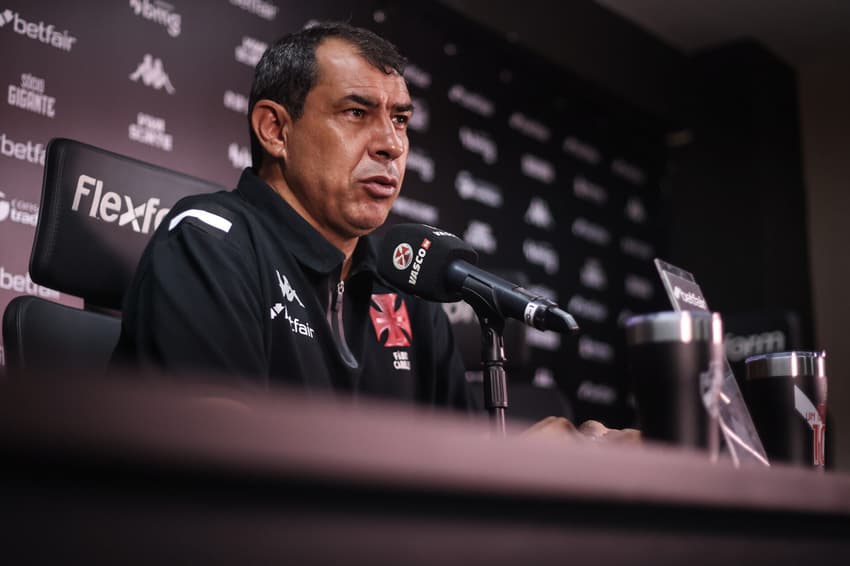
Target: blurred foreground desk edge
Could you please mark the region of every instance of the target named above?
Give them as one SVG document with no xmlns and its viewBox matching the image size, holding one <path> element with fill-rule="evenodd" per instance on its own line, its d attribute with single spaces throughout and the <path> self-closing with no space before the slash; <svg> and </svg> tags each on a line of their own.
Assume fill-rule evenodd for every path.
<svg viewBox="0 0 850 566">
<path fill-rule="evenodd" d="M 254 396 L 221 388 L 75 380 L 0 384 L 2 556 L 29 563 L 90 562 L 129 563 L 175 562 L 329 564 L 584 564 L 848 564 L 850 558 L 850 476 L 781 467 L 735 470 L 726 462 L 711 466 L 702 455 L 655 447 L 614 446 L 558 439 L 492 438 L 485 423 L 458 416 L 360 401 L 355 403 L 281 392 Z"/>
</svg>

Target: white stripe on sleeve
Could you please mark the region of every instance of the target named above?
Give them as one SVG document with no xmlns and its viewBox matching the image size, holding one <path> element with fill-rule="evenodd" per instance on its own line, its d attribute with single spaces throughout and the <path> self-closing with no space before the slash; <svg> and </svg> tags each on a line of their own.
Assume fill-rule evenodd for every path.
<svg viewBox="0 0 850 566">
<path fill-rule="evenodd" d="M 195 218 L 205 223 L 226 233 L 231 229 L 232 222 L 220 216 L 204 210 L 196 209 L 191 209 L 182 212 L 172 219 L 169 224 L 168 231 L 173 230 L 184 218 L 191 217 Z"/>
</svg>

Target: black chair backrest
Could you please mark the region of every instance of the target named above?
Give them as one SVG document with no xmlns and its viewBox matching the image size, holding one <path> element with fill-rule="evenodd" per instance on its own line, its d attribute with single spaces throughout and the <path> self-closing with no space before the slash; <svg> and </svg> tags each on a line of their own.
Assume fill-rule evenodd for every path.
<svg viewBox="0 0 850 566">
<path fill-rule="evenodd" d="M 86 309 L 118 311 L 142 253 L 152 233 L 173 205 L 186 195 L 223 190 L 220 186 L 193 177 L 72 140 L 58 138 L 50 141 L 47 147 L 39 217 L 30 260 L 30 276 L 35 283 L 84 299 Z M 120 318 L 101 312 L 77 309 L 29 296 L 12 299 L 3 315 L 3 335 L 9 376 L 21 373 L 62 369 L 89 369 L 97 371 L 105 368 L 120 332 Z"/>
<path fill-rule="evenodd" d="M 50 288 L 82 298 L 87 305 L 120 310 L 123 295 L 131 280 L 142 252 L 153 231 L 171 207 L 181 198 L 188 195 L 223 190 L 220 186 L 180 173 L 72 140 L 59 138 L 50 141 L 47 148 L 39 219 L 30 260 L 30 274 L 33 281 Z"/>
</svg>

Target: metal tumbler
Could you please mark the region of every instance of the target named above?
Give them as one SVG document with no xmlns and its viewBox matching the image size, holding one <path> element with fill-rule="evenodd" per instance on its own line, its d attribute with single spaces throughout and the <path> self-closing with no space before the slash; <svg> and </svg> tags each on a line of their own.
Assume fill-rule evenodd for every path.
<svg viewBox="0 0 850 566">
<path fill-rule="evenodd" d="M 719 389 L 719 378 L 712 363 L 722 351 L 722 326 L 719 315 L 700 311 L 670 311 L 635 316 L 626 321 L 629 372 L 637 403 L 639 424 L 643 437 L 695 448 L 710 448 L 715 455 L 719 441 L 716 418 L 710 416 L 707 406 L 712 390 L 716 396 Z"/>
<path fill-rule="evenodd" d="M 826 352 L 809 352 L 791 351 L 753 356 L 746 359 L 746 375 L 747 379 L 746 396 L 748 407 L 769 459 L 824 469 L 825 457 L 827 382 L 825 364 Z"/>
</svg>

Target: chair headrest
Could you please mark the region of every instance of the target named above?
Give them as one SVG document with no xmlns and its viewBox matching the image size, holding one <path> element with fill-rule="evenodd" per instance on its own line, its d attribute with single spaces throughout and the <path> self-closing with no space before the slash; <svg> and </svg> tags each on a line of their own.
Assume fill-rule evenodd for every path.
<svg viewBox="0 0 850 566">
<path fill-rule="evenodd" d="M 123 295 L 131 280 L 137 264 L 152 233 L 173 205 L 181 198 L 188 195 L 223 190 L 218 185 L 69 139 L 55 138 L 47 146 L 39 219 L 30 260 L 30 276 L 37 283 L 84 299 L 87 304 L 120 310 Z"/>
</svg>

